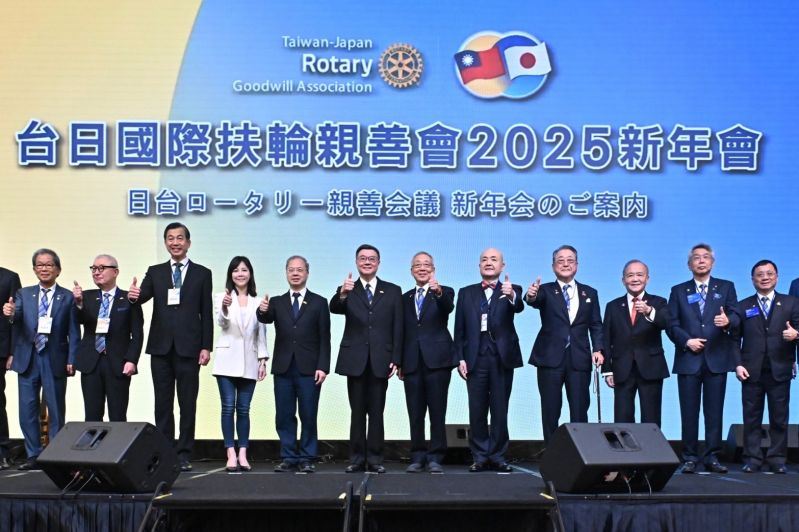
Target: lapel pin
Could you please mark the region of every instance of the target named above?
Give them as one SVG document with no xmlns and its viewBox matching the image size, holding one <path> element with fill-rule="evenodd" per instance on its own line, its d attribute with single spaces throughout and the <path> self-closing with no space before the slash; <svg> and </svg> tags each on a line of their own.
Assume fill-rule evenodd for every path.
<svg viewBox="0 0 799 532">
<path fill-rule="evenodd" d="M 781 306 L 781 302 L 779 301 L 777 301 L 776 304 L 777 306 Z"/>
<path fill-rule="evenodd" d="M 381 294 L 385 292 L 383 290 L 379 290 L 379 294 L 380 292 Z"/>
</svg>

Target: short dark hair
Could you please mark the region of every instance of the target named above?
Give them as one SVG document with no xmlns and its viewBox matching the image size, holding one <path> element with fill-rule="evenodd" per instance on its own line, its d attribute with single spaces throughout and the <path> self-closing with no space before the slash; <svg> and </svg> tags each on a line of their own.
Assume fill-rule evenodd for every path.
<svg viewBox="0 0 799 532">
<path fill-rule="evenodd" d="M 578 258 L 578 254 L 577 249 L 570 245 L 561 245 L 552 253 L 552 257 L 553 263 L 555 262 L 555 258 L 557 254 L 561 251 L 566 250 L 573 252 L 575 256 L 575 259 L 577 262 Z"/>
<path fill-rule="evenodd" d="M 775 273 L 779 274 L 778 273 L 778 269 L 776 265 L 773 261 L 766 259 L 764 259 L 759 261 L 752 267 L 750 276 L 754 277 L 754 273 L 756 269 L 762 266 L 770 265 L 774 267 Z"/>
<path fill-rule="evenodd" d="M 233 293 L 239 294 L 232 279 L 232 273 L 242 262 L 250 270 L 250 278 L 247 287 L 247 294 L 254 297 L 257 296 L 255 280 L 253 267 L 250 260 L 244 256 L 234 256 L 232 259 L 228 267 L 226 276 L 225 287 Z"/>
<path fill-rule="evenodd" d="M 304 263 L 307 272 L 309 272 L 310 268 L 309 267 L 309 263 L 306 258 L 300 255 L 291 255 L 286 261 L 285 268 L 288 269 L 289 263 L 293 260 L 302 260 Z"/>
<path fill-rule="evenodd" d="M 48 254 L 52 256 L 55 265 L 60 271 L 61 267 L 60 259 L 56 252 L 51 249 L 47 248 L 40 248 L 33 253 L 32 260 L 32 265 L 35 269 L 36 265 L 36 261 L 37 257 L 44 254 Z"/>
<path fill-rule="evenodd" d="M 172 230 L 182 228 L 184 232 L 186 240 L 191 240 L 190 233 L 189 229 L 183 224 L 179 222 L 173 222 L 168 224 L 165 229 L 163 234 L 163 238 L 166 239 L 168 232 Z"/>
<path fill-rule="evenodd" d="M 376 252 L 379 261 L 380 259 L 380 253 L 378 249 L 374 246 L 369 244 L 362 244 L 357 248 L 355 256 L 357 258 L 360 252 L 364 250 L 372 250 Z"/>
</svg>

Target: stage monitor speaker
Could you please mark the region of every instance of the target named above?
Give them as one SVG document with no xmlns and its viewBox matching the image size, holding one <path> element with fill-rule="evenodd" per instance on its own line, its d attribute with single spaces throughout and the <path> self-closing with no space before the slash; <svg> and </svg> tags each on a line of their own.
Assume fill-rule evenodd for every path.
<svg viewBox="0 0 799 532">
<path fill-rule="evenodd" d="M 39 456 L 38 462 L 43 470 L 57 486 L 63 489 L 68 486 L 70 490 L 99 492 L 124 493 L 153 492 L 162 480 L 169 489 L 180 473 L 177 454 L 171 442 L 152 425 L 144 422 L 72 422 L 66 424 Z"/>
<path fill-rule="evenodd" d="M 540 471 L 545 481 L 553 481 L 556 490 L 568 493 L 603 493 L 660 491 L 681 463 L 656 424 L 613 423 L 568 423 L 560 426 L 551 437 L 540 463 Z"/>
<path fill-rule="evenodd" d="M 741 460 L 743 452 L 743 445 L 744 441 L 742 424 L 732 424 L 730 426 L 724 451 L 725 457 L 728 461 L 737 462 Z M 793 456 L 799 448 L 799 425 L 795 424 L 789 424 L 787 433 L 788 437 L 788 453 Z M 769 433 L 769 425 L 761 425 L 761 449 L 768 449 L 771 444 Z"/>
</svg>

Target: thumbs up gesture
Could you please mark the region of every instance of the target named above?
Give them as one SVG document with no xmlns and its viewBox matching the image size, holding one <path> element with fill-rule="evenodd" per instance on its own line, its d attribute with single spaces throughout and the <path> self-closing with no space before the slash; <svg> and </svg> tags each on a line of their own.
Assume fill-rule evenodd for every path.
<svg viewBox="0 0 799 532">
<path fill-rule="evenodd" d="M 534 283 L 529 286 L 526 296 L 528 300 L 535 300 L 541 284 L 541 279 L 539 275 Z"/>
<path fill-rule="evenodd" d="M 512 298 L 513 294 L 513 287 L 508 275 L 506 274 L 503 282 L 501 286 L 501 291 L 504 297 Z"/>
<path fill-rule="evenodd" d="M 433 292 L 436 296 L 440 296 L 442 293 L 442 289 L 435 276 L 431 276 L 429 283 L 429 290 Z"/>
<path fill-rule="evenodd" d="M 352 272 L 349 272 L 347 277 L 344 281 L 341 286 L 340 295 L 341 298 L 346 298 L 349 293 L 353 290 L 354 286 L 354 281 L 352 277 Z"/>
<path fill-rule="evenodd" d="M 222 305 L 223 309 L 227 309 L 232 303 L 232 299 L 231 292 L 229 289 L 225 289 L 225 296 L 223 296 L 222 301 Z"/>
<path fill-rule="evenodd" d="M 721 328 L 726 328 L 730 323 L 728 318 L 724 310 L 723 306 L 719 308 L 719 313 L 714 318 L 714 325 Z"/>
<path fill-rule="evenodd" d="M 786 328 L 782 334 L 784 341 L 795 341 L 799 336 L 799 332 L 793 327 L 789 321 L 786 321 Z"/>
<path fill-rule="evenodd" d="M 269 308 L 269 297 L 267 293 L 265 293 L 263 299 L 259 305 L 259 311 L 262 313 L 267 312 Z"/>
<path fill-rule="evenodd" d="M 129 289 L 128 297 L 129 301 L 134 302 L 139 299 L 140 293 L 140 289 L 137 285 L 137 279 L 135 276 Z"/>
<path fill-rule="evenodd" d="M 15 313 L 15 305 L 13 297 L 9 297 L 7 302 L 3 305 L 3 315 L 6 317 L 13 317 Z"/>
<path fill-rule="evenodd" d="M 74 299 L 77 306 L 81 307 L 83 303 L 83 297 L 82 288 L 75 279 L 73 282 L 73 291 L 72 289 Z"/>
</svg>

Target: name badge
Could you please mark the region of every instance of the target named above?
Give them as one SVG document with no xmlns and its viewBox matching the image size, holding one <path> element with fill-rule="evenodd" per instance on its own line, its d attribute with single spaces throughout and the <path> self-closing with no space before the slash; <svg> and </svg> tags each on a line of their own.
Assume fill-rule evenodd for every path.
<svg viewBox="0 0 799 532">
<path fill-rule="evenodd" d="M 745 314 L 746 314 L 746 318 L 751 318 L 756 316 L 760 314 L 760 309 L 757 307 L 753 307 L 746 309 Z"/>
<path fill-rule="evenodd" d="M 482 313 L 481 316 L 481 324 L 480 328 L 481 332 L 487 332 L 488 330 L 488 314 L 486 313 Z"/>
<path fill-rule="evenodd" d="M 110 318 L 98 318 L 97 323 L 95 330 L 95 334 L 107 334 L 109 330 Z"/>
<path fill-rule="evenodd" d="M 697 293 L 693 293 L 688 295 L 687 299 L 690 305 L 691 304 L 698 303 L 702 298 L 701 294 Z"/>
<path fill-rule="evenodd" d="M 180 288 L 174 288 L 172 289 L 168 289 L 168 294 L 167 305 L 172 306 L 180 304 Z"/>
<path fill-rule="evenodd" d="M 52 317 L 47 316 L 43 316 L 38 318 L 38 323 L 37 334 L 50 334 L 52 325 Z"/>
</svg>

